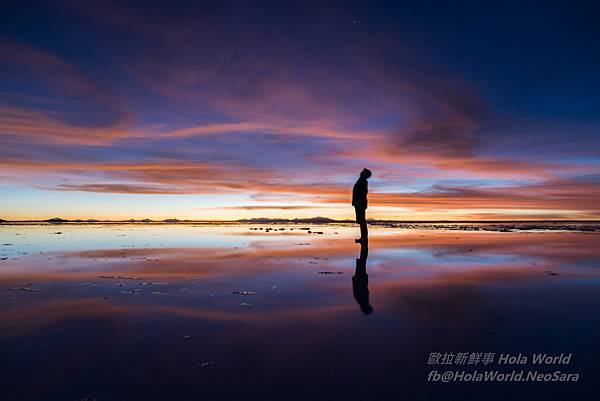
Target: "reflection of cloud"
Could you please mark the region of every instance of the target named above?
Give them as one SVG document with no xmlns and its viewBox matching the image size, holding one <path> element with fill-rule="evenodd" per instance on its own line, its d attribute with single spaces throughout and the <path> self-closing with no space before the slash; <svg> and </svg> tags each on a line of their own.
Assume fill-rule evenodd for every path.
<svg viewBox="0 0 600 401">
<path fill-rule="evenodd" d="M 4 309 L 0 311 L 0 337 L 17 336 L 27 334 L 45 327 L 60 323 L 65 320 L 80 317 L 100 319 L 116 322 L 123 322 L 127 320 L 123 313 L 127 311 L 126 307 L 115 305 L 104 300 L 92 299 L 72 299 L 44 300 L 44 302 L 27 305 L 12 309 Z"/>
<path fill-rule="evenodd" d="M 242 248 L 132 248 L 63 252 L 9 262 L 0 276 L 0 288 L 12 287 L 19 283 L 33 282 L 43 291 L 32 294 L 14 293 L 23 300 L 0 310 L 0 331 L 6 335 L 15 335 L 49 326 L 71 318 L 86 317 L 119 321 L 134 315 L 153 316 L 164 314 L 206 321 L 280 323 L 306 321 L 323 318 L 333 321 L 357 310 L 351 298 L 337 296 L 350 290 L 348 279 L 354 268 L 355 244 L 347 238 L 319 237 L 311 240 L 311 246 L 299 246 L 288 240 L 260 240 Z M 596 236 L 577 233 L 519 233 L 416 231 L 380 234 L 375 230 L 371 234 L 371 258 L 369 262 L 370 288 L 377 311 L 408 319 L 412 326 L 468 328 L 480 321 L 477 313 L 486 296 L 486 287 L 549 280 L 543 271 L 556 270 L 600 257 Z M 253 283 L 275 283 L 279 288 L 273 291 L 267 286 L 250 300 L 242 300 L 226 295 L 232 290 L 249 289 L 248 275 L 253 277 Z M 323 280 L 314 269 L 346 271 L 338 280 Z M 124 289 L 141 288 L 140 295 L 121 295 L 115 281 L 123 283 Z M 258 310 L 239 311 L 239 301 L 255 302 Z M 98 275 L 115 276 L 139 276 L 140 280 L 109 278 L 99 280 Z M 577 274 L 595 274 L 594 269 L 581 266 L 572 271 Z M 168 283 L 163 286 L 139 286 L 142 281 Z M 99 283 L 101 287 L 81 287 L 84 281 Z M 306 299 L 300 306 L 296 300 L 300 290 Z M 110 299 L 101 299 L 98 290 L 111 295 Z M 157 289 L 165 293 L 165 298 L 150 293 Z M 184 287 L 189 289 L 184 296 L 178 291 Z M 318 261 L 318 267 L 309 265 L 308 261 Z M 210 292 L 222 298 L 207 297 Z"/>
<path fill-rule="evenodd" d="M 94 278 L 99 274 L 118 275 L 152 276 L 154 280 L 161 278 L 202 277 L 207 278 L 239 275 L 241 265 L 244 272 L 257 274 L 294 267 L 318 256 L 320 265 L 335 265 L 356 251 L 355 244 L 344 237 L 326 236 L 311 237 L 310 246 L 298 245 L 294 242 L 263 238 L 238 249 L 202 247 L 196 248 L 138 248 L 87 250 L 55 253 L 53 260 L 27 258 L 27 264 L 23 261 L 13 262 L 19 269 L 6 269 L 1 277 L 6 284 L 15 276 L 29 274 L 48 280 L 55 276 L 60 280 Z M 386 250 L 400 253 L 396 258 L 402 257 L 404 262 L 420 266 L 440 277 L 444 272 L 437 269 L 439 263 L 454 255 L 465 257 L 472 261 L 466 266 L 475 268 L 478 263 L 487 265 L 489 270 L 510 270 L 508 265 L 500 265 L 495 258 L 501 255 L 526 259 L 527 267 L 531 261 L 543 261 L 546 266 L 573 263 L 599 256 L 596 247 L 597 236 L 578 233 L 550 232 L 540 233 L 461 232 L 430 230 L 382 234 L 373 233 L 370 248 L 380 253 Z M 423 251 L 429 255 L 444 255 L 432 263 L 431 259 L 414 256 L 410 251 Z M 380 267 L 393 270 L 394 261 L 385 259 L 379 262 Z M 473 258 L 492 254 L 490 260 Z M 298 243 L 303 242 L 303 234 L 298 232 Z M 253 232 L 249 231 L 246 235 L 253 239 Z M 44 266 L 52 266 L 46 273 Z M 277 235 L 288 235 L 292 233 L 285 232 Z M 90 272 L 90 262 L 95 269 Z"/>
<path fill-rule="evenodd" d="M 352 310 L 351 305 L 345 305 L 298 307 L 288 305 L 284 308 L 274 308 L 266 313 L 257 314 L 237 309 L 216 309 L 212 307 L 177 305 L 166 305 L 149 301 L 141 305 L 137 304 L 129 305 L 108 300 L 103 300 L 83 298 L 67 298 L 45 301 L 43 306 L 37 305 L 29 305 L 10 310 L 0 311 L 0 338 L 24 335 L 72 319 L 101 319 L 124 325 L 132 315 L 140 317 L 147 317 L 161 315 L 171 315 L 180 318 L 194 319 L 212 322 L 259 322 L 268 325 L 274 321 L 281 323 L 295 322 L 299 319 L 310 321 L 317 316 L 332 316 Z M 154 302 L 159 297 L 154 295 Z"/>
</svg>

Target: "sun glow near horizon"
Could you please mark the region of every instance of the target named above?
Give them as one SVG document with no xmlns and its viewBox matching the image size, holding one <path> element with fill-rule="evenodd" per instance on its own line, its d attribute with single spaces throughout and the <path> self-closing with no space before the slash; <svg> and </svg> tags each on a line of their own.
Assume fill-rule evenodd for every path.
<svg viewBox="0 0 600 401">
<path fill-rule="evenodd" d="M 99 196 L 87 193 L 73 194 L 51 192 L 33 193 L 28 195 L 5 196 L 0 207 L 0 219 L 9 220 L 45 220 L 58 217 L 70 220 L 80 219 L 113 220 L 145 219 L 158 220 L 172 219 L 187 220 L 222 221 L 259 218 L 282 219 L 325 217 L 337 220 L 351 220 L 355 217 L 350 204 L 331 204 L 282 202 L 281 198 L 278 203 L 263 203 L 242 199 L 238 196 L 194 195 L 151 195 L 105 194 Z M 369 219 L 411 221 L 474 220 L 597 220 L 596 215 L 573 210 L 497 209 L 452 209 L 422 210 L 390 206 L 369 206 L 368 211 Z"/>
</svg>

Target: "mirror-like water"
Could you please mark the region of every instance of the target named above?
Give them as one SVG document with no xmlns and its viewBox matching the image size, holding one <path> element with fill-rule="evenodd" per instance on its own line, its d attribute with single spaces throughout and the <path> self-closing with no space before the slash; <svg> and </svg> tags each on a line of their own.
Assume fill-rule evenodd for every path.
<svg viewBox="0 0 600 401">
<path fill-rule="evenodd" d="M 368 246 L 354 243 L 356 227 L 272 225 L 268 226 L 119 225 L 0 226 L 0 386 L 5 400 L 186 400 L 209 399 L 311 400 L 482 399 L 547 399 L 595 399 L 593 385 L 599 372 L 597 360 L 600 334 L 600 235 L 593 232 L 482 232 L 385 228 L 371 228 Z M 487 364 L 428 365 L 429 353 L 523 353 L 573 353 L 568 365 L 537 367 L 539 371 L 577 372 L 581 377 L 577 383 L 432 383 L 427 381 L 431 369 L 503 370 L 536 368 Z"/>
</svg>

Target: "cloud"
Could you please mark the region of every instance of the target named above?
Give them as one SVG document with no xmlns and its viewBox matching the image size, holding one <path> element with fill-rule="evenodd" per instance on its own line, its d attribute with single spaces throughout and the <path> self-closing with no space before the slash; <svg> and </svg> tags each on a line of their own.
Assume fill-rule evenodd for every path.
<svg viewBox="0 0 600 401">
<path fill-rule="evenodd" d="M 26 144 L 31 147 L 31 139 L 40 143 L 78 144 L 89 145 L 99 145 L 109 143 L 117 138 L 135 136 L 135 131 L 128 131 L 118 127 L 81 127 L 61 121 L 55 112 L 43 112 L 36 108 L 25 108 L 0 105 L 0 132 L 3 136 L 4 141 Z"/>
<path fill-rule="evenodd" d="M 4 100 L 0 105 L 4 110 L 0 116 L 2 124 L 0 128 L 2 133 L 22 133 L 18 129 L 14 131 L 10 128 L 16 128 L 18 121 L 27 126 L 27 120 L 19 120 L 20 109 L 41 122 L 53 120 L 74 128 L 106 128 L 113 127 L 123 122 L 127 115 L 125 106 L 120 97 L 95 77 L 90 76 L 74 65 L 54 54 L 38 48 L 0 36 L 0 60 L 5 78 L 2 88 Z M 8 125 L 3 119 L 7 117 L 12 117 Z"/>
<path fill-rule="evenodd" d="M 493 212 L 480 209 L 528 209 L 533 214 L 598 213 L 590 196 L 599 192 L 591 180 L 571 178 L 598 172 L 597 164 L 576 159 L 580 156 L 594 157 L 595 129 L 587 127 L 586 141 L 573 143 L 581 123 L 555 128 L 549 136 L 540 127 L 558 127 L 551 121 L 539 121 L 538 132 L 498 106 L 498 92 L 476 79 L 469 68 L 458 68 L 433 47 L 424 47 L 388 26 L 375 32 L 355 26 L 342 5 L 308 11 L 301 4 L 281 5 L 282 18 L 273 19 L 259 7 L 253 12 L 233 18 L 229 6 L 193 4 L 177 7 L 154 5 L 142 9 L 116 2 L 97 4 L 59 3 L 59 7 L 93 34 L 84 38 L 91 48 L 56 46 L 30 38 L 0 39 L 0 61 L 6 78 L 0 92 L 7 99 L 0 102 L 0 164 L 4 169 L 1 181 L 51 190 L 144 194 L 243 194 L 252 199 L 266 202 L 265 206 L 233 206 L 240 210 L 300 210 L 285 202 L 304 203 L 306 208 L 322 205 L 347 204 L 354 175 L 366 165 L 375 171 L 370 197 L 371 205 L 387 208 L 410 208 L 415 211 L 472 210 L 471 216 Z M 558 152 L 568 142 L 568 154 Z M 532 146 L 542 141 L 553 145 Z"/>
<path fill-rule="evenodd" d="M 376 205 L 404 206 L 419 209 L 500 209 L 563 210 L 577 210 L 598 213 L 600 208 L 595 199 L 600 195 L 600 185 L 596 182 L 579 179 L 547 180 L 537 184 L 510 186 L 477 188 L 461 187 L 435 186 L 431 190 L 422 192 L 373 195 L 372 203 Z"/>
<path fill-rule="evenodd" d="M 268 169 L 254 168 L 244 169 L 224 163 L 210 162 L 206 163 L 167 159 L 141 163 L 116 163 L 46 162 L 15 160 L 0 161 L 0 166 L 7 171 L 18 171 L 21 177 L 44 175 L 48 177 L 61 176 L 71 177 L 70 182 L 53 185 L 48 183 L 42 184 L 43 188 L 62 191 L 81 191 L 106 193 L 159 194 L 228 194 L 238 193 L 250 195 L 261 201 L 280 196 L 286 201 L 299 200 L 310 201 L 304 205 L 269 204 L 263 205 L 232 206 L 228 209 L 247 210 L 296 210 L 349 204 L 350 186 L 325 182 L 303 181 L 294 182 L 293 178 Z M 597 200 L 600 195 L 600 183 L 594 175 L 570 178 L 544 180 L 527 184 L 495 186 L 487 185 L 479 187 L 436 184 L 425 190 L 407 192 L 388 192 L 371 188 L 369 199 L 370 207 L 407 208 L 415 211 L 484 210 L 531 210 L 534 215 L 539 213 L 548 214 L 553 210 L 561 216 L 580 213 L 598 214 L 600 210 Z"/>
</svg>

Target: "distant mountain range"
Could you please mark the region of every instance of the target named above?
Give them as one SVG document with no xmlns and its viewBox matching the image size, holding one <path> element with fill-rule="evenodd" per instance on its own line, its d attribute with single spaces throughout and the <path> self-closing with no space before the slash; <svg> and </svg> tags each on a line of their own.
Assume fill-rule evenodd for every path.
<svg viewBox="0 0 600 401">
<path fill-rule="evenodd" d="M 160 220 L 144 219 L 109 220 L 87 219 L 67 219 L 56 217 L 44 220 L 8 220 L 0 219 L 0 223 L 52 223 L 56 224 L 71 223 L 166 223 L 170 224 L 181 223 L 203 223 L 220 222 L 211 220 L 201 220 L 179 219 L 173 218 Z M 330 218 L 317 216 L 319 217 L 286 219 L 282 218 L 256 218 L 233 220 L 224 220 L 221 222 L 258 223 L 305 223 L 322 224 L 338 222 L 350 222 L 350 220 L 335 220 Z"/>
<path fill-rule="evenodd" d="M 108 223 L 119 224 L 143 223 L 150 224 L 184 224 L 197 223 L 201 224 L 228 223 L 243 223 L 252 224 L 256 223 L 269 224 L 281 224 L 285 223 L 312 224 L 347 223 L 354 223 L 354 220 L 346 219 L 338 220 L 325 217 L 317 216 L 309 218 L 268 218 L 264 217 L 233 220 L 223 220 L 219 221 L 211 220 L 198 220 L 170 218 L 161 220 L 143 219 L 109 220 L 87 219 L 66 219 L 58 217 L 44 220 L 10 220 L 0 219 L 0 224 L 23 223 L 41 223 L 64 224 L 70 223 L 83 224 Z M 408 224 L 427 223 L 464 223 L 468 224 L 483 223 L 525 223 L 529 222 L 534 223 L 558 223 L 562 222 L 581 223 L 600 223 L 600 220 L 476 220 L 411 220 L 386 220 L 368 219 L 369 223 L 384 224 L 399 224 L 404 223 Z"/>
</svg>

